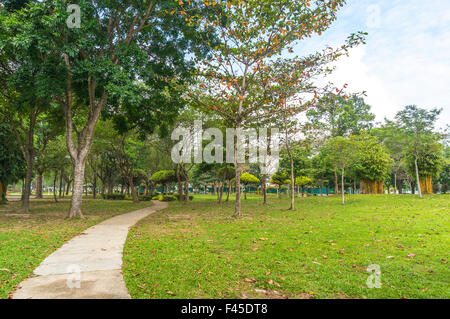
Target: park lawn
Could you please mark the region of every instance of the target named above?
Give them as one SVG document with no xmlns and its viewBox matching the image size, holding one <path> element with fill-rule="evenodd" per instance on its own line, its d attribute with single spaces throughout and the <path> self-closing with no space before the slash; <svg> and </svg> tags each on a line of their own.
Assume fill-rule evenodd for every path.
<svg viewBox="0 0 450 319">
<path fill-rule="evenodd" d="M 346 205 L 342 206 L 338 197 L 320 197 L 298 198 L 296 211 L 288 211 L 289 204 L 288 199 L 271 198 L 267 206 L 261 205 L 262 198 L 254 196 L 243 202 L 243 217 L 236 219 L 232 217 L 234 202 L 218 205 L 213 197 L 196 196 L 193 202 L 187 207 L 180 203 L 171 203 L 169 209 L 153 214 L 139 223 L 130 231 L 124 253 L 124 277 L 132 298 L 450 298 L 449 248 L 450 244 L 449 227 L 450 195 L 430 195 L 421 200 L 416 196 L 406 195 L 348 196 Z M 369 289 L 366 283 L 369 276 L 367 267 L 373 264 L 380 265 L 382 285 L 380 289 Z"/>
<path fill-rule="evenodd" d="M 57 203 L 45 199 L 43 200 L 31 200 L 31 213 L 27 215 L 20 214 L 13 212 L 20 207 L 20 202 L 10 202 L 0 206 L 0 299 L 6 299 L 16 285 L 29 276 L 32 272 L 44 259 L 67 241 L 92 226 L 110 217 L 150 206 L 152 202 L 142 202 L 137 204 L 127 201 L 83 200 L 83 213 L 87 219 L 81 220 L 69 220 L 65 219 L 70 204 L 69 200 L 62 200 Z"/>
</svg>

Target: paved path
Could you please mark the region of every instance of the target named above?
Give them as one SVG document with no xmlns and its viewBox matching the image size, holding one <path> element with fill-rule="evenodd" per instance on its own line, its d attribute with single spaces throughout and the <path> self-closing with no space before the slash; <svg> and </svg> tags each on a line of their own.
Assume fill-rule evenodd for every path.
<svg viewBox="0 0 450 319">
<path fill-rule="evenodd" d="M 155 201 L 152 207 L 114 217 L 96 225 L 90 228 L 78 236 L 72 239 L 45 259 L 33 272 L 34 276 L 22 282 L 12 297 L 16 299 L 81 299 L 85 298 L 94 299 L 126 299 L 130 298 L 124 282 L 121 270 L 122 264 L 122 254 L 129 228 L 140 220 L 157 211 L 168 207 L 167 203 Z"/>
</svg>

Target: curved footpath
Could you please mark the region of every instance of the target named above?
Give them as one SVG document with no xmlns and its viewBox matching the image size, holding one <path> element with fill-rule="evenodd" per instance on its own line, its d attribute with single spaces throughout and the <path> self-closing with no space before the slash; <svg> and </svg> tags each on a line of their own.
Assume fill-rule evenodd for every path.
<svg viewBox="0 0 450 319">
<path fill-rule="evenodd" d="M 128 235 L 129 228 L 140 220 L 157 211 L 168 207 L 167 203 L 153 201 L 153 206 L 137 211 L 116 216 L 94 226 L 69 241 L 44 260 L 34 271 L 32 277 L 23 281 L 12 295 L 13 299 L 80 299 L 84 298 L 97 299 L 129 299 L 130 297 L 124 282 L 121 269 L 123 248 Z"/>
</svg>

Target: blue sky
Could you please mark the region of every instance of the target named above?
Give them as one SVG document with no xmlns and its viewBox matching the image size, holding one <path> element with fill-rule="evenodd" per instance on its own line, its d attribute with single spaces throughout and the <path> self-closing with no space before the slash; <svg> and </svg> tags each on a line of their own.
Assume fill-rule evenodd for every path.
<svg viewBox="0 0 450 319">
<path fill-rule="evenodd" d="M 298 54 L 311 53 L 329 45 L 334 46 L 342 44 L 350 33 L 358 31 L 368 31 L 367 44 L 352 50 L 348 58 L 343 58 L 336 64 L 337 68 L 329 80 L 338 85 L 348 83 L 350 91 L 367 91 L 367 100 L 380 122 L 386 117 L 391 118 L 405 105 L 414 104 L 427 109 L 437 107 L 445 109 L 438 124 L 441 128 L 450 123 L 450 0 L 348 0 L 346 6 L 340 11 L 338 19 L 330 29 L 321 36 L 300 43 L 296 50 Z"/>
</svg>

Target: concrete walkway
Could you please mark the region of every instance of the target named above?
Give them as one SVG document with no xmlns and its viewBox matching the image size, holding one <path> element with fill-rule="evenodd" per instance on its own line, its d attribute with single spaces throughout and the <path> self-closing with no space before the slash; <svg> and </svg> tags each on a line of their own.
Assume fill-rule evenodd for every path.
<svg viewBox="0 0 450 319">
<path fill-rule="evenodd" d="M 92 227 L 68 242 L 45 259 L 34 271 L 32 277 L 22 282 L 18 287 L 12 298 L 17 299 L 82 299 L 86 298 L 93 299 L 126 299 L 130 298 L 122 276 L 122 254 L 129 228 L 140 220 L 157 211 L 166 208 L 168 204 L 153 200 L 153 206 L 148 208 L 114 217 Z"/>
</svg>

